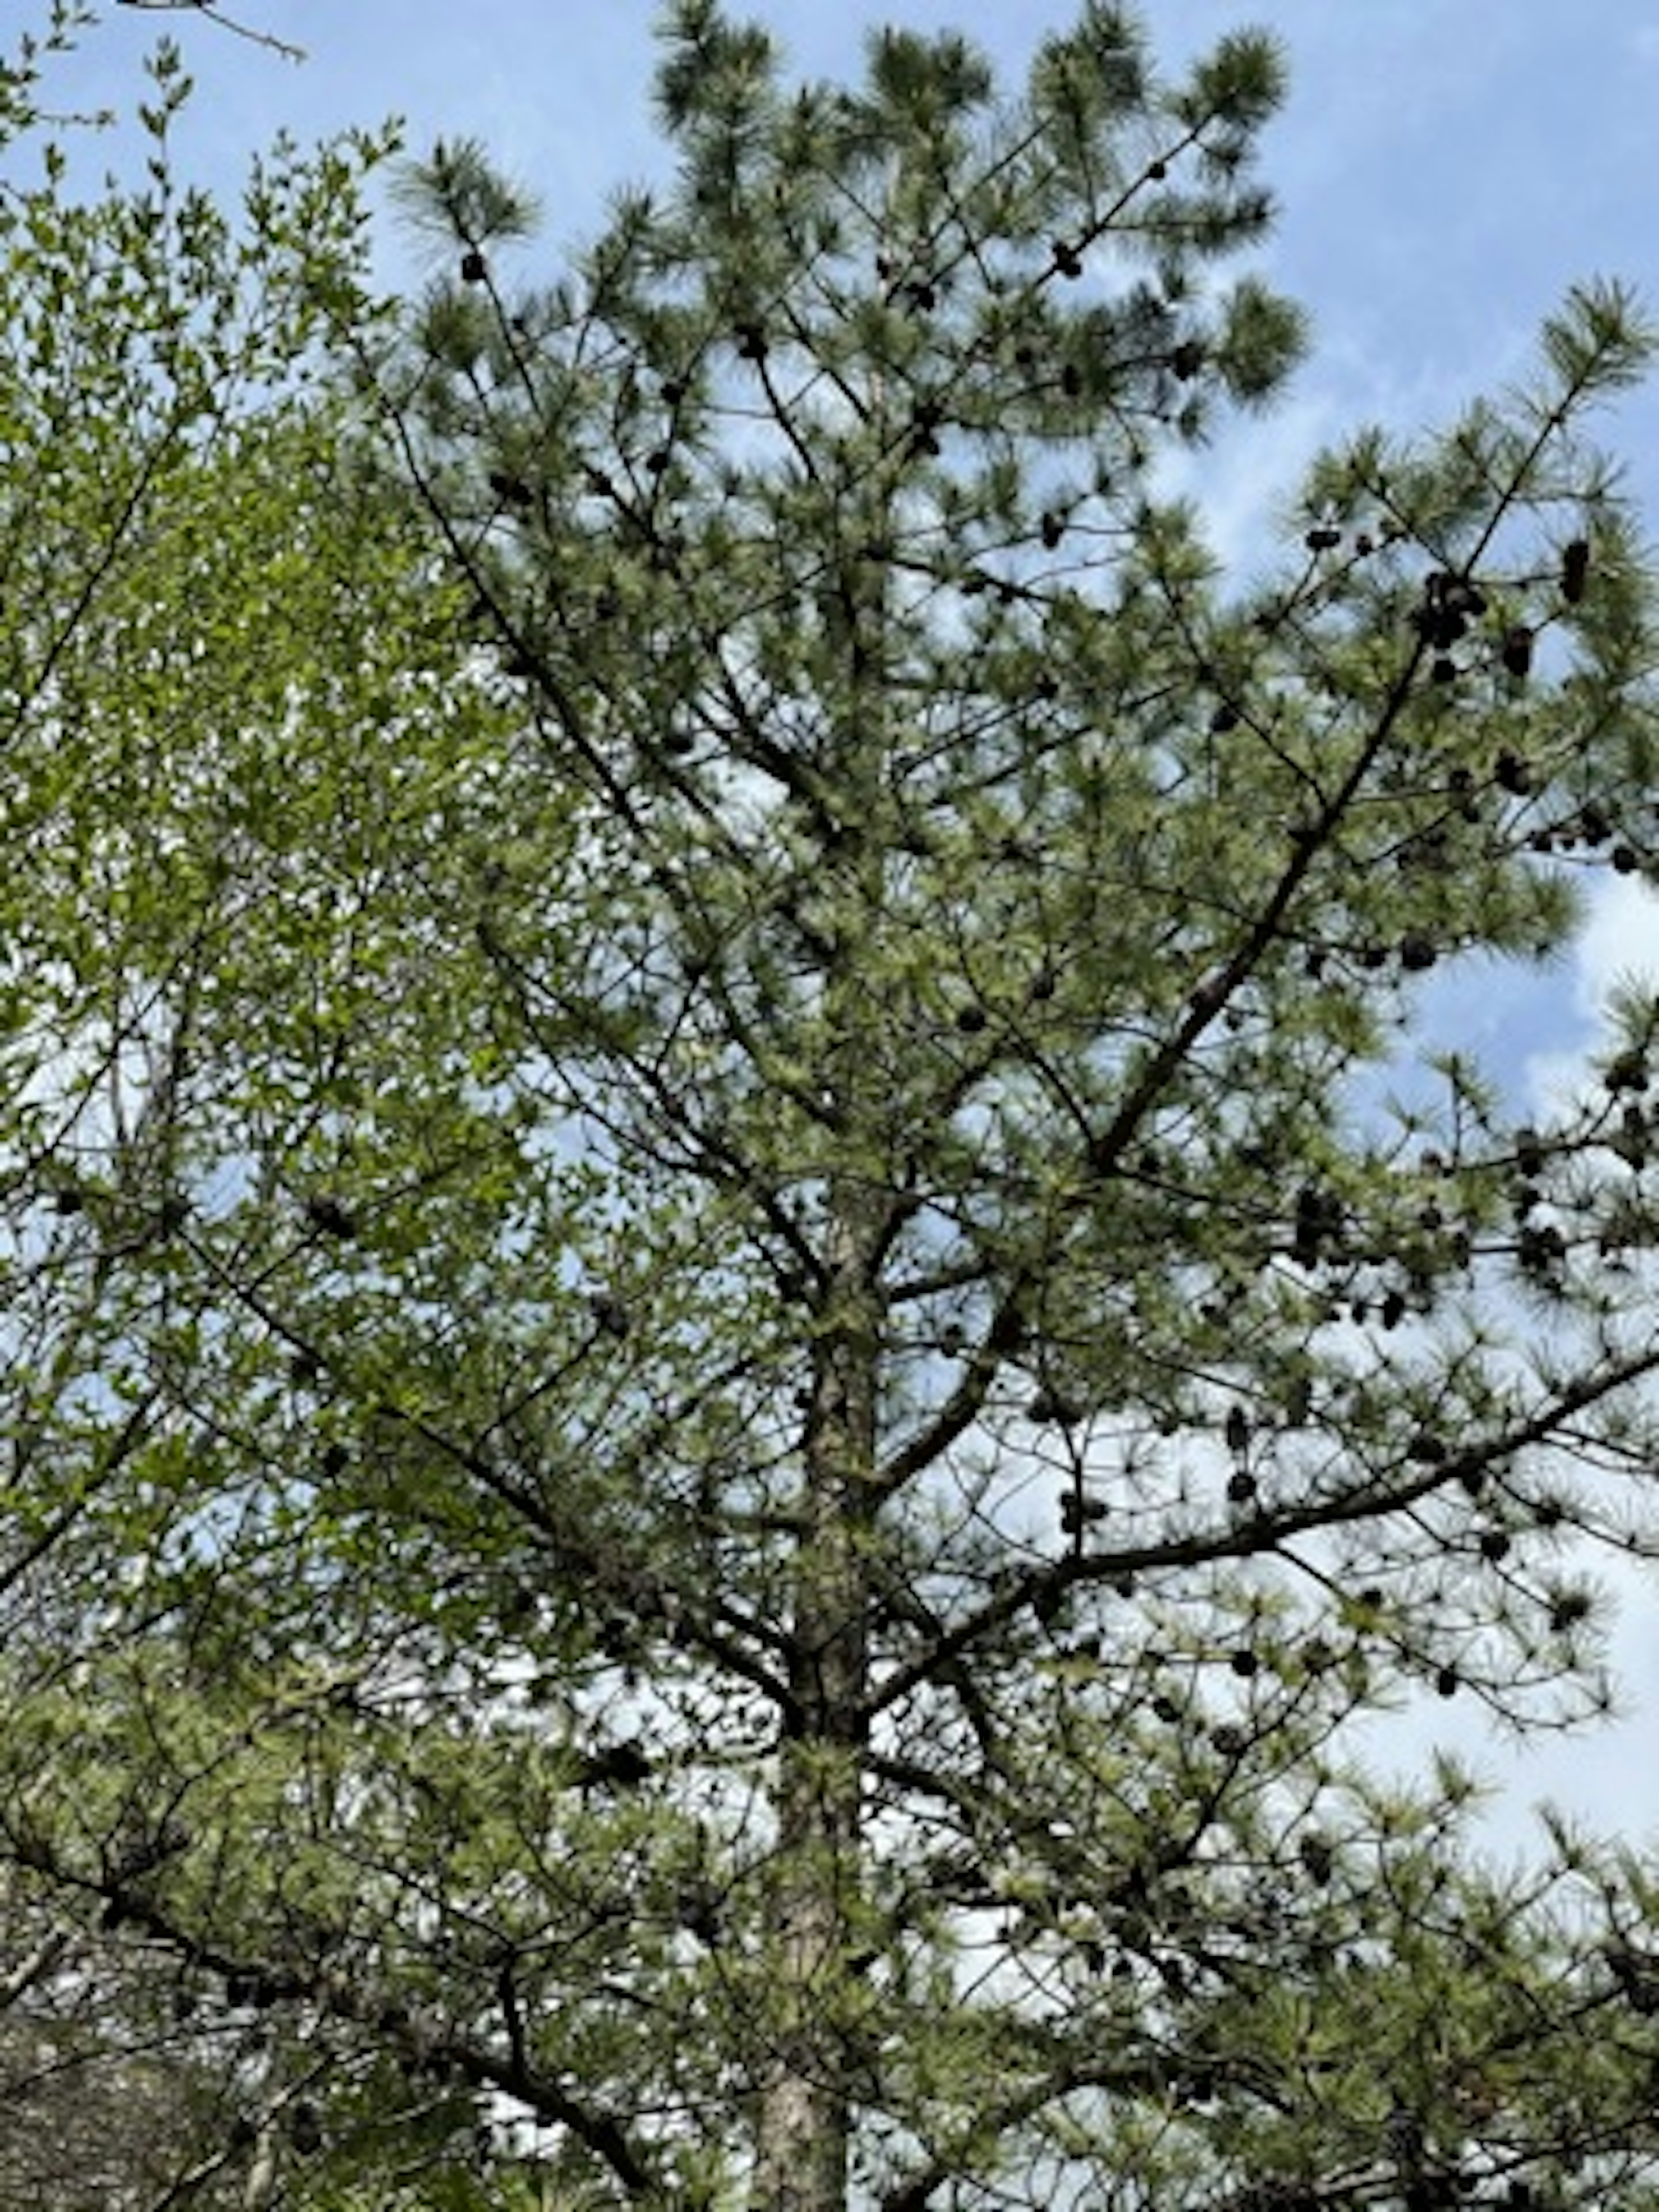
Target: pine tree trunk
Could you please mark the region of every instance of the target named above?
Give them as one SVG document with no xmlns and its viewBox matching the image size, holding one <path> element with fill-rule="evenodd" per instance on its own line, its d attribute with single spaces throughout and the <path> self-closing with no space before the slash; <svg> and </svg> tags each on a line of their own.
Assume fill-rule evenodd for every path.
<svg viewBox="0 0 1659 2212">
<path fill-rule="evenodd" d="M 791 1711 L 779 1742 L 779 1850 L 768 1932 L 768 1965 L 778 1979 L 780 2035 L 767 2054 L 754 2179 L 754 2212 L 842 2212 L 848 2197 L 854 2071 L 849 1962 L 860 1903 L 860 1821 L 869 1657 L 869 1566 L 876 1514 L 876 1380 L 880 1356 L 878 1261 L 885 1199 L 850 1176 L 830 1196 L 827 1279 L 803 1449 L 803 1534 L 796 1561 L 790 1647 Z M 842 1039 L 850 1058 L 857 1046 L 850 1030 Z"/>
<path fill-rule="evenodd" d="M 855 2055 L 849 2044 L 849 1955 L 860 1894 L 861 1782 L 866 1725 L 869 1548 L 873 1516 L 876 1376 L 878 1346 L 873 1255 L 877 1229 L 868 1194 L 846 1186 L 832 1199 L 834 1268 L 817 1356 L 804 1458 L 805 1528 L 796 1565 L 790 1668 L 793 1706 L 780 1746 L 776 1875 L 770 1907 L 769 1966 L 777 1978 L 779 2033 L 770 2051 L 760 2104 L 753 2212 L 841 2212 L 847 2200 Z"/>
<path fill-rule="evenodd" d="M 842 2212 L 847 2203 L 859 2061 L 854 2012 L 860 1993 L 848 1961 L 859 1934 L 863 1872 L 862 1787 L 866 1736 L 872 1567 L 878 1516 L 878 1405 L 884 1317 L 880 1273 L 895 1196 L 884 1174 L 894 1107 L 881 1072 L 892 1062 L 871 963 L 878 963 L 887 864 L 879 824 L 887 779 L 888 619 L 886 574 L 847 556 L 847 545 L 882 541 L 892 526 L 887 493 L 877 489 L 865 514 L 838 518 L 848 537 L 826 544 L 824 618 L 842 649 L 845 691 L 827 758 L 822 802 L 836 833 L 826 847 L 825 887 L 835 902 L 821 980 L 827 1048 L 820 1070 L 843 1165 L 829 1178 L 822 1249 L 825 1271 L 802 1451 L 803 1532 L 795 1565 L 789 1665 L 792 1705 L 780 1746 L 777 1870 L 769 1934 L 785 2028 L 761 2097 L 753 2212 Z M 866 396 L 872 423 L 887 404 L 878 380 Z"/>
</svg>

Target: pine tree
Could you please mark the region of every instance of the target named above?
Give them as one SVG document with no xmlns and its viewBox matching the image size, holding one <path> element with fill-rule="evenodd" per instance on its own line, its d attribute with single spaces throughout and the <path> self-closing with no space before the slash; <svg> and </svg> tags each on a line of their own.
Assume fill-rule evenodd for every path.
<svg viewBox="0 0 1659 2212">
<path fill-rule="evenodd" d="M 102 1900 L 200 1989 L 322 2040 L 340 2071 L 325 2145 L 364 2127 L 374 2064 L 526 2112 L 572 2201 L 803 2212 L 1034 2202 L 1235 2212 L 1646 2201 L 1658 1978 L 1642 1865 L 1559 1827 L 1535 1868 L 1503 1875 L 1474 1850 L 1471 1779 L 1444 1760 L 1410 1790 L 1367 1773 L 1352 1723 L 1407 1692 L 1474 1699 L 1516 1728 L 1588 1719 L 1606 1706 L 1594 1547 L 1649 1550 L 1651 1006 L 1632 993 L 1585 1097 L 1521 1125 L 1492 1071 L 1419 1047 L 1424 977 L 1559 951 L 1595 870 L 1650 867 L 1652 609 L 1632 522 L 1584 421 L 1645 368 L 1653 337 L 1621 289 L 1586 284 L 1546 328 L 1535 382 L 1414 445 L 1367 430 L 1311 470 L 1289 539 L 1249 581 L 1226 575 L 1159 464 L 1279 392 L 1304 342 L 1298 314 L 1236 264 L 1271 222 L 1253 155 L 1285 76 L 1272 40 L 1240 33 L 1169 84 L 1128 10 L 1091 3 L 1007 95 L 965 40 L 879 32 L 857 88 L 793 87 L 765 31 L 676 0 L 657 86 L 674 182 L 619 196 L 605 232 L 549 288 L 509 275 L 536 210 L 473 144 L 441 144 L 410 182 L 446 266 L 398 332 L 345 319 L 364 430 L 349 480 L 396 546 L 422 514 L 434 599 L 376 601 L 359 635 L 404 660 L 340 722 L 337 679 L 287 644 L 289 714 L 237 740 L 249 792 L 235 870 L 161 908 L 143 1033 L 187 1046 L 187 1073 L 139 1086 L 169 1143 L 139 1146 L 89 1103 L 67 1230 L 22 1271 L 56 1329 L 43 1499 L 85 1498 L 58 1549 L 97 1577 L 95 1731 L 75 1733 L 79 1686 L 25 1639 L 0 1814 L 39 1880 Z M 64 1241 L 94 1238 L 137 1190 L 167 1233 L 108 1245 L 80 1334 L 66 1334 Z M 190 1839 L 134 1884 L 111 1869 L 117 1821 L 171 1808 Z"/>
</svg>

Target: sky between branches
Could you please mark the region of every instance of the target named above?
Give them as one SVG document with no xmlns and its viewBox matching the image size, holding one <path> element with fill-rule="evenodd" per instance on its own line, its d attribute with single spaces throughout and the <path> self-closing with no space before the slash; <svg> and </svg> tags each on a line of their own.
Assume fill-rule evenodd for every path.
<svg viewBox="0 0 1659 2212">
<path fill-rule="evenodd" d="M 1370 418 L 1403 432 L 1446 421 L 1468 398 L 1525 372 L 1535 328 L 1573 280 L 1598 273 L 1629 280 L 1659 313 L 1659 0 L 1579 0 L 1571 9 L 1531 0 L 1142 0 L 1160 62 L 1169 69 L 1245 20 L 1272 28 L 1290 50 L 1293 96 L 1265 143 L 1264 174 L 1281 204 L 1280 230 L 1260 265 L 1313 314 L 1315 351 L 1279 409 L 1220 437 L 1187 482 L 1201 494 L 1219 549 L 1245 571 L 1270 557 L 1266 527 L 1310 451 Z M 237 19 L 305 49 L 301 64 L 198 18 L 113 7 L 52 83 L 55 108 L 129 107 L 142 88 L 141 55 L 162 30 L 177 37 L 199 88 L 175 141 L 190 179 L 234 193 L 251 154 L 284 126 L 301 141 L 395 112 L 405 118 L 410 150 L 422 153 L 435 135 L 476 137 L 544 203 L 543 264 L 594 229 L 616 185 L 661 173 L 649 107 L 653 0 L 232 0 Z M 1614 975 L 1659 971 L 1659 896 L 1622 878 L 1593 911 L 1574 963 L 1534 975 L 1482 974 L 1437 979 L 1427 1010 L 1440 1038 L 1479 1044 L 1527 1110 L 1596 1041 L 1595 1007 Z M 1598 1738 L 1531 1753 L 1513 1773 L 1516 1806 L 1547 1792 L 1633 1836 L 1659 1833 L 1659 1760 L 1643 1754 L 1659 1700 L 1659 1590 L 1647 1582 L 1627 1596 L 1618 1653 L 1632 1720 Z M 878 21 L 966 31 L 1014 81 L 1042 32 L 1072 21 L 1073 0 L 727 0 L 732 12 L 764 20 L 805 75 L 855 73 L 863 33 Z M 1629 399 L 1603 428 L 1659 544 L 1659 386 Z M 416 267 L 389 215 L 382 229 L 382 272 L 396 283 Z M 1438 1711 L 1389 1745 L 1454 1733 Z M 1473 1714 L 1455 1740 L 1479 1743 Z M 1499 1840 L 1521 1840 L 1508 1815 Z"/>
</svg>

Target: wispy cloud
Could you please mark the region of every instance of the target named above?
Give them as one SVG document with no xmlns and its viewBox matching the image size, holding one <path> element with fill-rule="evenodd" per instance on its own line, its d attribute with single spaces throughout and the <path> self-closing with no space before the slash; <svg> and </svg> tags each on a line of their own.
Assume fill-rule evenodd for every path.
<svg viewBox="0 0 1659 2212">
<path fill-rule="evenodd" d="M 1637 877 L 1609 878 L 1592 894 L 1587 915 L 1571 950 L 1571 984 L 1561 995 L 1569 999 L 1577 1018 L 1577 1035 L 1571 1042 L 1528 1054 L 1525 1067 L 1526 1092 L 1532 1108 L 1541 1114 L 1567 1109 L 1587 1091 L 1592 1060 L 1613 1043 L 1607 1011 L 1613 990 L 1637 982 L 1659 991 L 1659 894 Z"/>
</svg>

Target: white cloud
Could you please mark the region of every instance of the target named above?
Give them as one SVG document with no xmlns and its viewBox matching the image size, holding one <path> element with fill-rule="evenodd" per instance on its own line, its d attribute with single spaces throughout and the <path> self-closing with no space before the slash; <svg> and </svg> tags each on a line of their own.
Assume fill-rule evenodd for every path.
<svg viewBox="0 0 1659 2212">
<path fill-rule="evenodd" d="M 1607 1022 L 1607 999 L 1615 988 L 1642 981 L 1659 993 L 1659 894 L 1639 877 L 1608 878 L 1592 896 L 1588 915 L 1572 948 L 1572 1002 L 1581 1018 L 1581 1034 L 1571 1047 L 1532 1054 L 1526 1061 L 1526 1093 L 1539 1113 L 1565 1109 L 1585 1091 L 1590 1059 L 1611 1042 Z"/>
</svg>

